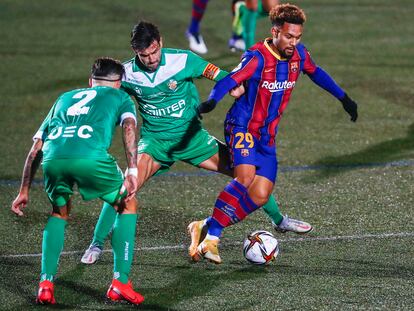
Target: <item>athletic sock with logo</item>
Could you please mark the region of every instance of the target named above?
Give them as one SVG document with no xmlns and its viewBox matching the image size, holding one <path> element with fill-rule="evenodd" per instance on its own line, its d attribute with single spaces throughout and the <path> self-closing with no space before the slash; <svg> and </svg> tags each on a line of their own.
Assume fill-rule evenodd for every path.
<svg viewBox="0 0 414 311">
<path fill-rule="evenodd" d="M 41 272 L 41 281 L 48 280 L 52 282 L 55 275 L 56 275 L 60 254 L 63 248 L 64 244 L 64 240 L 65 228 L 67 221 L 61 218 L 50 216 L 43 232 L 42 249 Z"/>
<path fill-rule="evenodd" d="M 109 203 L 105 202 L 102 207 L 101 213 L 100 213 L 98 221 L 95 228 L 92 243 L 94 245 L 96 245 L 102 249 L 105 241 L 109 234 L 113 228 L 117 214 L 117 212 Z"/>
<path fill-rule="evenodd" d="M 245 218 L 246 216 L 255 211 L 258 207 L 250 198 L 247 192 L 247 188 L 235 180 L 232 180 L 219 195 L 216 201 L 212 216 L 208 220 L 208 235 L 213 236 L 220 237 L 221 233 L 224 228 L 239 222 Z"/>
<path fill-rule="evenodd" d="M 113 230 L 112 237 L 111 241 L 114 255 L 114 279 L 116 279 L 122 283 L 126 284 L 128 281 L 128 276 L 130 272 L 133 256 L 134 251 L 135 235 L 136 226 L 137 218 L 137 214 L 119 214 L 116 218 Z"/>
<path fill-rule="evenodd" d="M 273 195 L 272 194 L 269 198 L 268 202 L 264 205 L 263 204 L 263 209 L 266 214 L 272 221 L 275 225 L 279 225 L 282 221 L 283 220 L 283 216 L 280 212 L 280 210 L 277 202 Z"/>
</svg>

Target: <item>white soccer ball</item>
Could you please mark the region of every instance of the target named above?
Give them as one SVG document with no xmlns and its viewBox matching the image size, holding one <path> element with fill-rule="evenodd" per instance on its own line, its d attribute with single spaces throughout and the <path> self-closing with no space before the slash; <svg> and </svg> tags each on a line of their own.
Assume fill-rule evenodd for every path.
<svg viewBox="0 0 414 311">
<path fill-rule="evenodd" d="M 252 233 L 248 235 L 243 244 L 243 254 L 247 261 L 253 264 L 258 265 L 262 265 L 267 264 L 278 256 L 279 250 L 279 245 L 277 240 L 269 231 L 260 230 Z"/>
</svg>

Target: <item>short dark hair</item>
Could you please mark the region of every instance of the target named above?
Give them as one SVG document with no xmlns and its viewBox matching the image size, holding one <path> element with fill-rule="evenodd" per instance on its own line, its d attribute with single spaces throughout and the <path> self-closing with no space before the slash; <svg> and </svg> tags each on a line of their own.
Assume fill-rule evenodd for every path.
<svg viewBox="0 0 414 311">
<path fill-rule="evenodd" d="M 285 22 L 287 23 L 303 25 L 306 20 L 306 16 L 303 10 L 298 7 L 298 6 L 287 3 L 285 4 L 281 4 L 274 7 L 270 10 L 269 15 L 270 20 L 273 26 L 282 27 Z"/>
<path fill-rule="evenodd" d="M 149 47 L 155 39 L 159 43 L 161 37 L 157 26 L 149 22 L 144 21 L 140 21 L 139 23 L 134 26 L 131 32 L 131 47 L 135 50 L 143 50 Z"/>
<path fill-rule="evenodd" d="M 102 57 L 97 59 L 96 59 L 91 68 L 91 73 L 92 79 L 96 78 L 98 80 L 102 80 L 115 81 L 119 80 L 124 76 L 125 70 L 122 63 L 118 60 L 108 57 Z"/>
</svg>

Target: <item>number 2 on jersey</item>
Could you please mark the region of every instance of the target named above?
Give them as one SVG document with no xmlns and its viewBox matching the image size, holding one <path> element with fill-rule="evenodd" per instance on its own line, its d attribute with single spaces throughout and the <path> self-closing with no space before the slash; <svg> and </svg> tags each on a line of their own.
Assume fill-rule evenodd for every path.
<svg viewBox="0 0 414 311">
<path fill-rule="evenodd" d="M 72 98 L 76 99 L 80 99 L 78 102 L 68 108 L 67 113 L 68 116 L 77 116 L 83 114 L 88 114 L 90 107 L 85 107 L 90 101 L 96 97 L 97 93 L 95 90 L 88 90 L 86 91 L 82 91 L 75 94 Z"/>
<path fill-rule="evenodd" d="M 245 133 L 239 132 L 235 134 L 235 137 L 238 139 L 235 145 L 235 148 L 238 149 L 245 148 L 245 146 L 244 142 L 248 143 L 248 144 L 247 148 L 251 148 L 254 146 L 254 142 L 253 137 L 250 133 Z"/>
</svg>

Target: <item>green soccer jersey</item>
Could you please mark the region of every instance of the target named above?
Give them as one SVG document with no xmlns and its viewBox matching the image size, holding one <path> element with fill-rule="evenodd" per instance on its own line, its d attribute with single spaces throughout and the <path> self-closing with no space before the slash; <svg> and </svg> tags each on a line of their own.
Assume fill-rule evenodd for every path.
<svg viewBox="0 0 414 311">
<path fill-rule="evenodd" d="M 111 144 L 113 135 L 117 124 L 121 124 L 125 118 L 131 117 L 136 119 L 136 111 L 134 103 L 128 94 L 121 90 L 110 87 L 100 86 L 91 88 L 79 89 L 67 92 L 61 95 L 56 101 L 34 137 L 35 138 L 41 138 L 44 142 L 43 150 L 44 156 L 44 160 L 67 158 L 98 159 L 104 159 L 109 156 L 108 151 Z"/>
<path fill-rule="evenodd" d="M 192 78 L 197 78 L 202 76 L 217 81 L 224 77 L 227 73 L 190 51 L 186 50 L 163 48 L 160 65 L 155 72 L 148 72 L 135 57 L 124 64 L 126 73 L 122 82 L 122 88 L 136 99 L 143 122 L 141 129 L 141 136 L 150 135 L 155 138 L 168 140 L 174 138 L 181 138 L 192 128 L 201 128 L 200 123 L 197 117 L 196 108 L 199 103 L 199 95 Z"/>
</svg>

